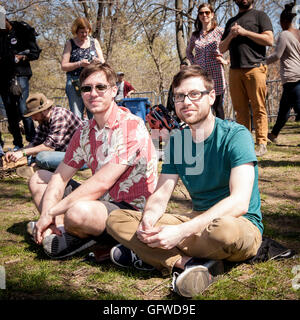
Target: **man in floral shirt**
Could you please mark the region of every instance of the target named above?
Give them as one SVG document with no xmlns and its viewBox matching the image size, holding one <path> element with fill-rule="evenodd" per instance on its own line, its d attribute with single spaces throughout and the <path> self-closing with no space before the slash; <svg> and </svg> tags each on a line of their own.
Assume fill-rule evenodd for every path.
<svg viewBox="0 0 300 320">
<path fill-rule="evenodd" d="M 142 120 L 134 115 L 126 108 L 118 107 L 114 101 L 117 92 L 116 75 L 108 64 L 94 63 L 83 69 L 80 78 L 82 97 L 87 108 L 95 117 L 77 130 L 69 143 L 64 160 L 54 173 L 40 170 L 31 178 L 29 185 L 34 201 L 41 214 L 40 218 L 37 223 L 31 222 L 32 235 L 37 243 L 43 245 L 45 251 L 51 258 L 58 259 L 65 258 L 91 246 L 97 242 L 97 237 L 101 235 L 105 229 L 107 217 L 111 211 L 120 208 L 142 210 L 148 197 L 152 194 L 156 186 L 157 178 L 157 159 L 156 152 L 149 134 Z M 91 169 L 93 175 L 80 185 L 71 179 L 85 162 Z"/>
</svg>

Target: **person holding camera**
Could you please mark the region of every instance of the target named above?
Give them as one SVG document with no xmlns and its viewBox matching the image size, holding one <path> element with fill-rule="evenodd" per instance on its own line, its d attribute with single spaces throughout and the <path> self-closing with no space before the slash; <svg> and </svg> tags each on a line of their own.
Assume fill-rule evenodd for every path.
<svg viewBox="0 0 300 320">
<path fill-rule="evenodd" d="M 104 63 L 104 57 L 98 40 L 89 36 L 92 30 L 90 23 L 86 18 L 79 17 L 74 20 L 71 30 L 74 37 L 66 42 L 62 58 L 61 65 L 62 70 L 67 72 L 66 91 L 69 103 L 70 110 L 77 116 L 83 120 L 85 107 L 81 97 L 79 80 L 79 76 L 83 68 L 89 65 L 92 61 Z M 91 119 L 93 116 L 90 111 L 86 110 L 88 118 Z"/>
<path fill-rule="evenodd" d="M 13 135 L 13 142 L 15 151 L 23 147 L 23 141 L 19 123 L 20 119 L 23 122 L 26 139 L 30 143 L 35 135 L 35 128 L 32 119 L 23 117 L 26 110 L 26 100 L 29 94 L 29 80 L 32 75 L 30 61 L 38 60 L 41 50 L 36 42 L 36 38 L 37 34 L 31 26 L 22 21 L 9 21 L 6 17 L 6 13 L 4 8 L 0 6 L 0 68 L 1 72 L 0 81 L 0 93 L 6 111 L 10 133 Z"/>
</svg>

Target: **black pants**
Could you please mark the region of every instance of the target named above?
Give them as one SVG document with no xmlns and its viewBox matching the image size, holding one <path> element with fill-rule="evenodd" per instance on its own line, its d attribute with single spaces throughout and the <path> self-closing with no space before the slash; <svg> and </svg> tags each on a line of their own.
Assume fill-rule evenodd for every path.
<svg viewBox="0 0 300 320">
<path fill-rule="evenodd" d="M 299 116 L 300 112 L 300 81 L 296 82 L 292 82 L 286 83 L 283 86 L 283 91 L 280 103 L 277 119 L 275 124 L 272 130 L 272 134 L 276 135 L 277 137 L 279 133 L 289 118 L 291 108 L 293 108 L 296 114 Z"/>
<path fill-rule="evenodd" d="M 225 118 L 223 107 L 223 105 L 224 93 L 221 94 L 216 96 L 216 98 L 214 104 L 212 106 L 213 110 L 215 113 L 216 117 L 223 119 Z"/>
<path fill-rule="evenodd" d="M 28 94 L 28 80 L 26 77 L 22 77 L 20 85 L 22 89 L 22 93 L 21 97 L 17 97 L 11 94 L 9 90 L 10 82 L 3 80 L 0 84 L 0 94 L 2 98 L 5 108 L 8 121 L 9 132 L 13 135 L 13 144 L 21 148 L 23 147 L 23 141 L 19 123 L 21 119 L 24 125 L 26 140 L 31 143 L 35 135 L 35 130 L 33 120 L 29 117 L 25 118 L 23 115 L 26 108 L 25 101 Z"/>
</svg>

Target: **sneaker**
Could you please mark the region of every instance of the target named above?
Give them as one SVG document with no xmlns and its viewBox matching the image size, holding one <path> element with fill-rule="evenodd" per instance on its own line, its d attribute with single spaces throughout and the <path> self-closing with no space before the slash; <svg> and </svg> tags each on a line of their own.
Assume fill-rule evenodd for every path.
<svg viewBox="0 0 300 320">
<path fill-rule="evenodd" d="M 98 242 L 92 238 L 94 237 L 83 238 L 83 239 L 72 235 L 68 233 L 64 232 L 61 237 L 55 234 L 52 234 L 45 237 L 42 242 L 45 253 L 52 259 L 62 259 L 71 256 L 88 248 L 92 246 Z"/>
<path fill-rule="evenodd" d="M 267 148 L 265 144 L 259 144 L 257 149 L 256 151 L 256 155 L 257 157 L 261 157 L 267 152 Z"/>
<path fill-rule="evenodd" d="M 15 152 L 23 148 L 23 145 L 22 147 L 20 146 L 16 146 L 18 145 L 14 146 L 13 151 L 14 152 Z"/>
<path fill-rule="evenodd" d="M 276 144 L 278 141 L 277 140 L 277 136 L 273 135 L 275 134 L 269 133 L 268 132 L 268 136 L 267 136 L 270 141 Z"/>
<path fill-rule="evenodd" d="M 151 271 L 156 269 L 152 266 L 144 262 L 131 250 L 120 244 L 118 244 L 111 249 L 110 254 L 111 261 L 117 265 L 121 267 L 133 267 L 139 270 L 146 271 Z"/>
<path fill-rule="evenodd" d="M 212 260 L 193 258 L 186 263 L 184 271 L 181 273 L 174 272 L 173 277 L 172 285 L 173 291 L 182 296 L 187 297 L 192 297 L 198 295 L 202 293 L 214 282 L 218 279 L 218 275 L 224 273 L 224 266 L 222 260 Z"/>
<path fill-rule="evenodd" d="M 26 165 L 24 166 L 18 167 L 16 170 L 16 174 L 20 177 L 29 180 L 34 174 L 37 170 L 38 169 L 35 169 L 31 166 Z"/>
<path fill-rule="evenodd" d="M 33 236 L 33 231 L 35 227 L 36 223 L 36 221 L 30 221 L 29 223 L 28 221 L 27 228 L 27 232 L 32 238 Z"/>
</svg>

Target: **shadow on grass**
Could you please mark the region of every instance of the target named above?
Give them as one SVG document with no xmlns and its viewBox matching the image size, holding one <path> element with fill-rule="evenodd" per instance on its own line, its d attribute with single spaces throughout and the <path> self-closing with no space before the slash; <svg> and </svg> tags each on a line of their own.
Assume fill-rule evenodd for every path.
<svg viewBox="0 0 300 320">
<path fill-rule="evenodd" d="M 42 248 L 42 246 L 36 244 L 31 237 L 27 232 L 27 223 L 30 221 L 28 220 L 20 222 L 14 224 L 7 229 L 8 232 L 17 235 L 25 237 L 23 238 L 25 239 L 20 242 L 27 244 L 27 246 L 24 251 L 27 251 L 35 253 L 36 255 L 35 259 L 40 260 L 44 260 L 48 258 L 46 254 L 44 252 Z"/>
<path fill-rule="evenodd" d="M 22 179 L 16 179 L 15 178 L 8 180 L 6 179 L 1 181 L 0 187 L 2 191 L 0 195 L 0 201 L 3 200 L 22 200 L 31 201 L 32 198 L 30 193 L 28 189 L 27 183 Z"/>
<path fill-rule="evenodd" d="M 283 193 L 273 192 L 265 190 L 263 192 L 264 195 L 279 199 L 288 200 L 286 199 L 293 201 L 299 202 L 300 200 L 300 195 L 298 195 L 294 196 L 289 194 Z M 259 179 L 259 181 L 270 182 L 262 179 Z"/>
<path fill-rule="evenodd" d="M 21 280 L 21 282 L 14 279 L 10 280 L 9 277 L 6 282 L 6 290 L 0 291 L 0 300 L 62 300 L 125 300 L 129 298 L 121 294 L 115 294 L 107 290 L 100 288 L 95 287 L 89 292 L 81 292 L 81 288 L 77 288 L 72 286 L 65 282 L 64 285 L 52 285 L 47 277 L 33 277 L 32 281 L 27 279 L 25 284 Z"/>
<path fill-rule="evenodd" d="M 294 167 L 300 167 L 300 161 L 290 161 L 282 160 L 278 161 L 272 160 L 260 160 L 259 162 L 259 166 L 263 168 L 268 167 L 285 167 L 289 166 Z"/>
<path fill-rule="evenodd" d="M 264 235 L 273 239 L 280 240 L 284 241 L 284 244 L 289 246 L 290 248 L 300 252 L 300 216 L 292 216 L 284 215 L 280 212 L 270 214 L 266 213 L 263 216 L 263 221 L 265 228 Z"/>
</svg>

